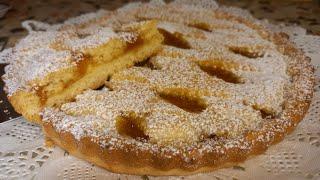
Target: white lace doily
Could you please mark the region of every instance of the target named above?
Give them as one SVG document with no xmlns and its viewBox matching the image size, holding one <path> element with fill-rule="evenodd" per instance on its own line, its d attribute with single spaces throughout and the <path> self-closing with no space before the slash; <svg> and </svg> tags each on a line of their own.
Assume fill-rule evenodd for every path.
<svg viewBox="0 0 320 180">
<path fill-rule="evenodd" d="M 222 169 L 209 173 L 183 177 L 160 177 L 123 175 L 112 173 L 69 155 L 69 154 L 58 147 L 52 148 L 44 147 L 44 136 L 42 135 L 41 128 L 26 121 L 21 117 L 5 122 L 0 124 L 0 179 L 169 179 L 222 179 L 320 179 L 320 67 L 320 36 L 307 35 L 305 29 L 298 27 L 275 26 L 271 29 L 278 31 L 283 31 L 290 35 L 290 39 L 296 43 L 298 47 L 304 50 L 307 55 L 311 58 L 316 70 L 316 84 L 314 97 L 309 112 L 293 133 L 289 135 L 280 143 L 271 147 L 264 153 L 248 160 L 243 163 L 228 169 Z"/>
</svg>

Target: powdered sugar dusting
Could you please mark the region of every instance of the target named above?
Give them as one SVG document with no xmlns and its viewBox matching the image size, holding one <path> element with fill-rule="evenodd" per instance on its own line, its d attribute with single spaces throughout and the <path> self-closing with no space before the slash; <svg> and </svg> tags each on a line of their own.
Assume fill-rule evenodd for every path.
<svg viewBox="0 0 320 180">
<path fill-rule="evenodd" d="M 82 51 L 88 48 L 93 48 L 103 44 L 109 41 L 111 38 L 116 37 L 116 34 L 111 28 L 107 27 L 102 27 L 97 25 L 93 25 L 83 29 L 77 30 L 76 33 L 79 38 L 73 39 L 67 39 L 64 41 L 64 45 L 65 45 L 73 51 Z"/>
<path fill-rule="evenodd" d="M 196 149 L 200 154 L 215 151 L 225 155 L 227 150 L 237 147 L 242 150 L 249 150 L 254 143 L 243 140 L 243 135 L 249 131 L 262 131 L 268 128 L 265 124 L 274 121 L 281 125 L 274 126 L 271 130 L 256 139 L 260 142 L 271 142 L 277 132 L 284 132 L 285 127 L 292 126 L 291 122 L 283 111 L 283 107 L 302 113 L 303 110 L 289 104 L 293 99 L 308 100 L 307 94 L 312 91 L 311 72 L 310 68 L 305 68 L 307 72 L 302 72 L 298 86 L 291 89 L 301 92 L 291 97 L 286 97 L 293 82 L 298 81 L 291 71 L 300 70 L 307 66 L 306 63 L 297 63 L 298 54 L 288 56 L 271 38 L 267 38 L 257 29 L 250 27 L 242 21 L 229 16 L 235 15 L 258 24 L 247 12 L 225 7 L 219 7 L 214 3 L 208 8 L 202 3 L 198 4 L 191 0 L 191 5 L 185 4 L 178 1 L 168 4 L 157 2 L 142 4 L 130 4 L 121 9 L 121 13 L 130 15 L 129 20 L 154 19 L 159 19 L 159 27 L 172 35 L 178 34 L 187 43 L 189 48 L 184 49 L 167 45 L 156 56 L 151 58 L 147 66 L 129 68 L 113 76 L 107 87 L 101 90 L 89 90 L 77 96 L 76 101 L 65 104 L 59 109 L 46 109 L 43 114 L 45 123 L 51 123 L 58 132 L 67 131 L 72 133 L 77 140 L 89 136 L 104 148 L 124 148 L 129 144 L 140 150 L 147 150 L 157 153 L 183 156 L 185 162 L 190 162 L 192 157 L 192 150 Z M 131 111 L 145 119 L 147 127 L 144 132 L 150 139 L 141 140 L 119 135 L 116 126 L 116 117 L 128 115 Z M 205 106 L 197 113 L 187 111 L 162 97 L 166 92 L 177 93 L 196 95 L 198 101 L 204 102 Z M 218 74 L 213 71 L 219 71 L 232 76 L 231 82 Z M 219 137 L 218 141 L 211 137 Z M 213 69 L 220 66 L 221 69 Z"/>
<path fill-rule="evenodd" d="M 79 17 L 70 19 L 61 24 L 51 25 L 39 22 L 31 21 L 23 22 L 23 26 L 28 29 L 29 35 L 21 40 L 16 46 L 11 49 L 7 49 L 0 53 L 0 60 L 9 64 L 5 69 L 5 74 L 3 78 L 5 82 L 7 94 L 10 96 L 18 90 L 25 90 L 30 91 L 38 85 L 36 82 L 40 80 L 50 73 L 74 66 L 75 66 L 80 57 L 74 55 L 83 53 L 87 48 L 94 48 L 107 43 L 111 38 L 117 38 L 126 41 L 132 41 L 136 35 L 130 32 L 115 33 L 112 26 L 107 26 L 109 19 L 112 20 L 112 16 L 108 11 L 100 10 L 96 12 L 83 15 Z"/>
</svg>

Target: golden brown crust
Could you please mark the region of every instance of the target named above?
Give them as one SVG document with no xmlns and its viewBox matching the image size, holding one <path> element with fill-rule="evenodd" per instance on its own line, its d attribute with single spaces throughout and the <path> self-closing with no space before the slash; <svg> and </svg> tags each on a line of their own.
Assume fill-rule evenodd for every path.
<svg viewBox="0 0 320 180">
<path fill-rule="evenodd" d="M 261 27 L 244 19 L 228 15 L 227 17 L 240 21 L 259 31 L 267 38 L 274 42 L 277 46 L 279 51 L 286 55 L 290 58 L 288 73 L 291 76 L 292 84 L 286 92 L 286 100 L 281 116 L 269 120 L 257 131 L 248 132 L 244 137 L 237 139 L 236 146 L 227 148 L 223 139 L 220 143 L 212 144 L 211 151 L 205 152 L 201 152 L 195 147 L 190 147 L 188 151 L 188 160 L 185 160 L 186 157 L 181 154 L 169 154 L 170 158 L 160 151 L 152 152 L 149 149 L 143 150 L 133 145 L 126 145 L 121 148 L 111 149 L 107 147 L 103 148 L 97 143 L 95 143 L 95 137 L 85 137 L 78 141 L 70 132 L 59 132 L 49 123 L 43 123 L 44 133 L 53 140 L 58 145 L 64 149 L 68 150 L 71 154 L 94 163 L 113 172 L 130 174 L 165 175 L 186 175 L 211 171 L 217 168 L 229 166 L 243 161 L 253 155 L 261 154 L 271 145 L 279 142 L 283 139 L 285 135 L 293 131 L 296 125 L 302 120 L 308 109 L 313 95 L 313 87 L 314 83 L 313 72 L 313 68 L 309 60 L 302 51 L 297 49 L 289 40 L 279 34 L 274 34 L 268 33 Z M 245 145 L 245 149 L 241 144 Z"/>
</svg>

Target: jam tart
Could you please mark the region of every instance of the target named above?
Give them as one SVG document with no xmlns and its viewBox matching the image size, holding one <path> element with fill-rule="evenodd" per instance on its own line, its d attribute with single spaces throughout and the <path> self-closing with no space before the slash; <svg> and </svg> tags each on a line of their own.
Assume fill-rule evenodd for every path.
<svg viewBox="0 0 320 180">
<path fill-rule="evenodd" d="M 120 24 L 158 20 L 157 28 L 163 39 L 163 46 L 157 53 L 132 67 L 113 73 L 104 83 L 104 87 L 97 89 L 92 88 L 76 95 L 74 100 L 58 106 L 45 107 L 41 114 L 44 133 L 52 141 L 70 153 L 113 172 L 130 174 L 151 175 L 186 175 L 211 171 L 218 168 L 232 166 L 254 155 L 261 154 L 271 145 L 282 140 L 285 135 L 291 132 L 307 112 L 313 93 L 314 78 L 313 69 L 308 58 L 288 40 L 287 36 L 269 30 L 247 13 L 234 8 L 219 6 L 213 1 L 176 0 L 172 2 L 152 1 L 148 3 L 131 3 L 115 11 L 114 24 Z"/>
</svg>

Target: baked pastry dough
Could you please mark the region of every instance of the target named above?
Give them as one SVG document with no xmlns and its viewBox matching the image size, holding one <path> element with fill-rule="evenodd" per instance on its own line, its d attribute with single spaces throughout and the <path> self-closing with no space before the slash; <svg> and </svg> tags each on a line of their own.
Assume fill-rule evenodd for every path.
<svg viewBox="0 0 320 180">
<path fill-rule="evenodd" d="M 115 18 L 117 13 L 100 10 L 96 13 L 92 13 L 68 20 L 63 24 L 51 26 L 47 27 L 46 31 L 41 31 L 32 32 L 18 43 L 15 47 L 6 51 L 6 56 L 2 55 L 11 63 L 5 69 L 5 74 L 3 77 L 8 98 L 15 110 L 23 115 L 27 119 L 39 123 L 40 119 L 39 114 L 43 107 L 47 107 L 58 106 L 73 99 L 78 94 L 87 89 L 95 89 L 102 85 L 109 76 L 120 69 L 131 66 L 135 63 L 145 59 L 159 50 L 162 39 L 161 34 L 156 30 L 156 21 L 147 21 L 136 23 L 121 23 Z"/>
<path fill-rule="evenodd" d="M 116 19 L 122 23 L 157 19 L 159 32 L 164 36 L 164 44 L 162 50 L 147 60 L 132 67 L 116 73 L 106 82 L 104 88 L 97 90 L 88 90 L 76 96 L 75 101 L 63 104 L 61 107 L 45 108 L 42 114 L 44 132 L 53 142 L 76 156 L 87 160 L 114 172 L 132 174 L 163 175 L 184 175 L 210 171 L 243 161 L 250 156 L 262 153 L 269 146 L 282 140 L 283 136 L 292 131 L 307 111 L 313 92 L 313 69 L 307 57 L 289 41 L 284 34 L 277 34 L 268 30 L 248 14 L 233 8 L 219 7 L 216 3 L 208 1 L 177 1 L 166 4 L 161 1 L 153 1 L 149 3 L 132 3 L 118 10 Z"/>
</svg>

